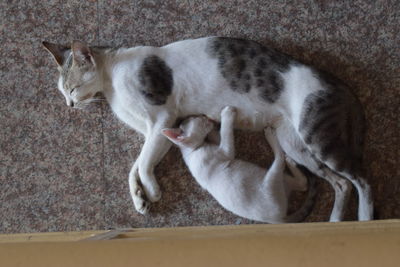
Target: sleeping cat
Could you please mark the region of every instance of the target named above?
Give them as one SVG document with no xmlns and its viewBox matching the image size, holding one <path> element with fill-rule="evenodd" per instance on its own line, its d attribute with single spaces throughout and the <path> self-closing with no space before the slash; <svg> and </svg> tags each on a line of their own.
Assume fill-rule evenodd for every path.
<svg viewBox="0 0 400 267">
<path fill-rule="evenodd" d="M 209 37 L 199 39 L 179 41 L 162 47 L 141 46 L 130 48 L 111 49 L 90 47 L 79 41 L 73 41 L 70 47 L 43 42 L 56 61 L 60 72 L 58 87 L 69 106 L 80 108 L 91 102 L 98 92 L 103 93 L 115 114 L 130 127 L 145 135 L 145 143 L 129 174 L 129 187 L 136 210 L 144 214 L 149 210 L 149 200 L 153 202 L 160 199 L 161 193 L 153 171 L 172 144 L 160 133 L 162 129 L 172 127 L 178 119 L 193 115 L 203 114 L 216 121 L 220 121 L 220 113 L 224 106 L 234 106 L 241 111 L 235 122 L 235 127 L 260 132 L 272 121 L 279 117 L 283 117 L 281 125 L 276 129 L 279 142 L 285 153 L 297 163 L 304 166 L 318 176 L 327 180 L 335 189 L 335 200 L 330 221 L 342 220 L 347 200 L 350 193 L 350 180 L 357 189 L 359 196 L 359 220 L 372 220 L 373 209 L 370 188 L 361 175 L 362 152 L 364 136 L 364 114 L 360 103 L 344 84 L 331 76 L 299 62 L 286 55 L 265 47 L 253 41 L 219 37 Z"/>
<path fill-rule="evenodd" d="M 240 216 L 254 220 L 271 223 L 296 222 L 303 220 L 308 214 L 312 206 L 315 193 L 313 185 L 309 190 L 309 194 L 306 201 L 301 209 L 291 215 L 287 215 L 288 198 L 292 190 L 307 190 L 307 179 L 295 165 L 293 161 L 287 158 L 287 164 L 294 177 L 284 173 L 285 165 L 285 157 L 272 128 L 268 127 L 264 130 L 266 138 L 271 146 L 275 157 L 270 169 L 266 171 L 254 164 L 240 160 L 235 159 L 233 124 L 235 119 L 236 111 L 231 107 L 227 107 L 222 110 L 221 119 L 220 142 L 216 144 L 206 142 L 206 138 L 214 128 L 214 123 L 204 116 L 191 117 L 182 122 L 179 128 L 162 129 L 162 133 L 180 148 L 185 162 L 198 183 L 205 189 L 226 209 Z"/>
</svg>

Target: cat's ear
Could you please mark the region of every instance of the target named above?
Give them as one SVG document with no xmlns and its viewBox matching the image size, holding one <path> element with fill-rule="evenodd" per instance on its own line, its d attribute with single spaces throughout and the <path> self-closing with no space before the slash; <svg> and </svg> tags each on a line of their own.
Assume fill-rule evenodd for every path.
<svg viewBox="0 0 400 267">
<path fill-rule="evenodd" d="M 68 52 L 70 49 L 71 48 L 63 45 L 54 44 L 49 42 L 44 41 L 42 44 L 47 51 L 52 55 L 56 62 L 59 66 L 62 66 L 69 54 Z"/>
<path fill-rule="evenodd" d="M 183 131 L 179 128 L 164 128 L 166 129 L 162 129 L 161 133 L 169 139 L 169 140 L 178 145 L 184 143 L 185 139 L 185 137 Z"/>
<path fill-rule="evenodd" d="M 80 41 L 76 40 L 74 40 L 71 45 L 73 56 L 74 61 L 80 65 L 85 65 L 89 64 L 95 66 L 95 62 L 93 56 L 89 47 L 84 43 Z"/>
</svg>

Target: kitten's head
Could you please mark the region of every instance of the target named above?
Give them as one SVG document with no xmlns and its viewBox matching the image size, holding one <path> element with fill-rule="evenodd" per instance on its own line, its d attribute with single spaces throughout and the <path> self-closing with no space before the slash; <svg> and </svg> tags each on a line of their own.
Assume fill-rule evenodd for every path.
<svg viewBox="0 0 400 267">
<path fill-rule="evenodd" d="M 46 49 L 54 58 L 57 64 L 60 74 L 58 82 L 58 88 L 64 96 L 68 106 L 80 108 L 93 101 L 95 94 L 102 90 L 99 77 L 96 66 L 96 63 L 91 50 L 87 45 L 79 41 L 73 41 L 71 46 L 65 46 L 44 42 L 42 43 Z"/>
<path fill-rule="evenodd" d="M 209 119 L 205 116 L 198 116 L 194 117 L 191 117 L 182 122 L 179 128 L 167 128 L 162 130 L 162 134 L 174 143 L 181 147 L 189 147 L 195 149 L 201 146 L 204 142 L 208 135 L 214 128 L 214 123 Z"/>
</svg>

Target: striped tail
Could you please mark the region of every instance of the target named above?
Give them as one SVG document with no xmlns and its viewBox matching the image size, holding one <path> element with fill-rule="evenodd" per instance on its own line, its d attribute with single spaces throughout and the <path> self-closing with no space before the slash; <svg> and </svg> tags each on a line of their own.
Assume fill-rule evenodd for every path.
<svg viewBox="0 0 400 267">
<path fill-rule="evenodd" d="M 316 177 L 307 171 L 308 175 L 307 174 L 308 184 L 308 193 L 306 198 L 302 206 L 295 212 L 291 214 L 286 216 L 283 220 L 285 223 L 292 223 L 304 221 L 306 218 L 311 212 L 314 206 L 317 193 Z"/>
</svg>

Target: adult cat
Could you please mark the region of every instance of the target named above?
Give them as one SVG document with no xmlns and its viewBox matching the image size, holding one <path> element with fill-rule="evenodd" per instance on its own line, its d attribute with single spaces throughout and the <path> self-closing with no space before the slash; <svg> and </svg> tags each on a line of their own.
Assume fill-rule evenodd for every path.
<svg viewBox="0 0 400 267">
<path fill-rule="evenodd" d="M 129 187 L 136 209 L 143 214 L 149 209 L 145 195 L 151 201 L 158 201 L 162 194 L 152 171 L 171 146 L 171 142 L 160 134 L 161 129 L 171 127 L 177 119 L 192 115 L 204 114 L 219 122 L 221 109 L 226 106 L 235 106 L 240 112 L 235 122 L 237 128 L 259 131 L 276 118 L 282 116 L 284 121 L 277 130 L 279 142 L 286 154 L 299 164 L 303 165 L 316 175 L 327 180 L 335 189 L 335 201 L 330 220 L 335 221 L 342 220 L 346 203 L 351 189 L 348 180 L 356 187 L 359 195 L 359 205 L 358 216 L 360 220 L 372 220 L 373 209 L 370 188 L 361 175 L 362 150 L 364 137 L 364 114 L 360 103 L 344 84 L 329 75 L 252 41 L 218 37 L 209 37 L 200 39 L 180 41 L 161 47 L 144 46 L 114 49 L 91 48 L 79 41 L 73 41 L 71 46 L 61 46 L 45 42 L 43 44 L 57 61 L 60 74 L 58 85 L 69 106 L 80 107 L 90 102 L 96 93 L 102 92 L 117 116 L 129 126 L 145 135 L 145 144 L 129 175 Z"/>
<path fill-rule="evenodd" d="M 216 124 L 204 116 L 189 117 L 180 124 L 179 128 L 171 128 L 163 129 L 162 133 L 180 148 L 183 158 L 191 173 L 199 184 L 205 189 L 226 209 L 240 216 L 254 220 L 271 223 L 296 222 L 302 221 L 309 213 L 313 205 L 315 193 L 314 178 L 310 184 L 308 196 L 302 207 L 291 215 L 287 214 L 288 201 L 291 191 L 296 190 L 306 191 L 307 187 L 307 179 L 296 166 L 292 159 L 286 158 L 277 139 L 272 125 L 264 130 L 266 138 L 271 147 L 274 154 L 274 160 L 270 168 L 266 170 L 254 164 L 235 158 L 234 135 L 233 128 L 236 112 L 234 108 L 228 106 L 221 111 L 221 127 L 219 135 L 214 128 Z M 220 142 L 214 142 L 210 137 L 217 134 L 220 138 Z M 284 173 L 285 165 L 289 167 L 291 174 Z"/>
</svg>

